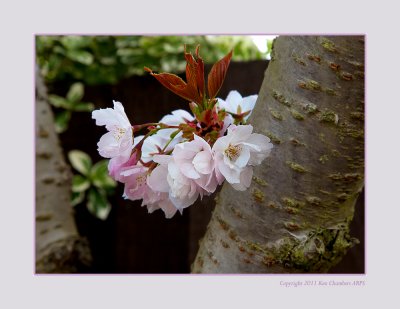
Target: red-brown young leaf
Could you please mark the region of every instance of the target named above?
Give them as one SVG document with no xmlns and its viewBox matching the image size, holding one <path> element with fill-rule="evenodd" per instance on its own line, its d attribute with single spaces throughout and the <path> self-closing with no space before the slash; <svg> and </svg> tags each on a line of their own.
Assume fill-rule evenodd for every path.
<svg viewBox="0 0 400 309">
<path fill-rule="evenodd" d="M 219 91 L 222 85 L 225 78 L 228 67 L 229 66 L 232 55 L 232 49 L 227 55 L 214 64 L 208 76 L 208 91 L 209 97 L 210 99 L 215 98 Z"/>
<path fill-rule="evenodd" d="M 198 65 L 197 70 L 197 83 L 199 91 L 199 92 L 203 95 L 205 91 L 204 86 L 205 88 L 204 71 L 204 64 L 203 60 L 199 55 L 199 50 L 200 46 L 199 44 L 196 48 L 196 56 Z"/>
<path fill-rule="evenodd" d="M 196 69 L 194 65 L 188 60 L 187 59 L 186 69 L 186 73 L 187 87 L 190 92 L 194 94 L 194 97 L 192 101 L 197 102 L 195 103 L 201 104 L 202 100 L 202 92 L 200 95 L 197 86 L 197 82 Z"/>
<path fill-rule="evenodd" d="M 190 87 L 178 76 L 174 74 L 166 73 L 153 73 L 151 69 L 150 69 L 146 67 L 144 69 L 149 72 L 153 76 L 165 87 L 176 94 L 187 100 L 192 101 L 196 101 L 197 99 L 197 95 L 195 91 Z"/>
<path fill-rule="evenodd" d="M 199 46 L 197 46 L 196 51 L 196 58 L 190 53 L 186 53 L 186 45 L 184 54 L 187 63 L 186 68 L 186 78 L 188 86 L 191 92 L 196 93 L 196 100 L 193 100 L 197 103 L 202 104 L 203 99 L 204 95 L 204 64 L 203 60 L 199 56 Z"/>
</svg>

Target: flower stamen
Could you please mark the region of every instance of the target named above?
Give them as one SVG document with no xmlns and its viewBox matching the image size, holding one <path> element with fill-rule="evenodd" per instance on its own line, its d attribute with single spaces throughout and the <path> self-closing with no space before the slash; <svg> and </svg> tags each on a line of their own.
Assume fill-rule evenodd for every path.
<svg viewBox="0 0 400 309">
<path fill-rule="evenodd" d="M 147 174 L 143 174 L 139 176 L 136 179 L 138 187 L 143 186 L 141 185 L 146 184 Z"/>
<path fill-rule="evenodd" d="M 235 145 L 229 144 L 228 148 L 226 148 L 224 152 L 227 157 L 232 161 L 236 160 L 240 155 L 242 148 L 242 146 L 240 145 Z"/>
<path fill-rule="evenodd" d="M 118 141 L 123 137 L 126 132 L 126 129 L 122 128 L 116 127 L 113 131 L 114 138 Z"/>
</svg>

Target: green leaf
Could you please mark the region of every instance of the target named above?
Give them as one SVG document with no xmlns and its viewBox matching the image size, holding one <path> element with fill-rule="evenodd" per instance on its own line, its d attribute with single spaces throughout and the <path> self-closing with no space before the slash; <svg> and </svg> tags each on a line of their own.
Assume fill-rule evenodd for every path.
<svg viewBox="0 0 400 309">
<path fill-rule="evenodd" d="M 103 160 L 98 162 L 93 166 L 93 167 L 90 172 L 90 177 L 94 185 L 99 188 L 103 188 L 105 189 L 112 188 L 116 187 L 116 183 L 108 174 L 108 162 L 107 160 Z"/>
<path fill-rule="evenodd" d="M 68 153 L 68 157 L 71 164 L 73 168 L 85 176 L 88 175 L 92 166 L 92 161 L 90 157 L 85 153 L 79 150 L 72 150 Z"/>
<path fill-rule="evenodd" d="M 77 82 L 77 83 L 72 84 L 68 92 L 66 97 L 68 101 L 73 102 L 78 102 L 82 99 L 84 92 L 84 87 L 82 83 Z"/>
<path fill-rule="evenodd" d="M 76 206 L 81 203 L 82 203 L 85 197 L 85 193 L 83 192 L 72 192 L 71 199 L 71 204 L 72 206 Z"/>
<path fill-rule="evenodd" d="M 71 116 L 71 112 L 67 110 L 63 110 L 65 111 L 57 112 L 55 115 L 55 129 L 57 133 L 62 133 L 68 128 L 68 124 Z"/>
<path fill-rule="evenodd" d="M 73 104 L 72 110 L 78 112 L 89 112 L 93 111 L 94 107 L 94 105 L 95 104 L 91 103 L 82 102 L 74 105 Z"/>
<path fill-rule="evenodd" d="M 85 65 L 91 65 L 93 62 L 93 55 L 89 52 L 81 50 L 68 50 L 67 53 L 67 57 L 72 60 Z"/>
<path fill-rule="evenodd" d="M 89 179 L 86 178 L 81 175 L 74 175 L 72 179 L 72 191 L 75 192 L 83 192 L 89 188 L 90 187 L 90 183 Z"/>
<path fill-rule="evenodd" d="M 59 108 L 70 109 L 71 105 L 69 101 L 68 101 L 64 98 L 57 95 L 50 94 L 48 97 L 49 99 L 49 103 L 55 107 Z"/>
<path fill-rule="evenodd" d="M 117 61 L 115 60 L 117 59 L 111 56 L 108 57 L 103 57 L 99 59 L 100 63 L 104 65 L 115 65 Z"/>
<path fill-rule="evenodd" d="M 63 45 L 68 49 L 79 49 L 87 47 L 92 39 L 91 37 L 81 36 L 62 36 L 60 40 Z"/>
<path fill-rule="evenodd" d="M 103 193 L 93 188 L 91 188 L 88 194 L 88 198 L 87 207 L 90 213 L 91 213 L 98 218 L 102 220 L 108 219 L 107 218 L 111 209 L 111 206 L 108 201 L 105 195 L 105 193 Z"/>
</svg>

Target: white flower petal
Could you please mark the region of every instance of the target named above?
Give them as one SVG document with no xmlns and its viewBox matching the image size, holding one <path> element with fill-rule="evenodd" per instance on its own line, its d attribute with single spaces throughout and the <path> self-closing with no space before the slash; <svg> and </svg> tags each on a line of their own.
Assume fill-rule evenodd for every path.
<svg viewBox="0 0 400 309">
<path fill-rule="evenodd" d="M 144 203 L 143 202 L 141 206 L 147 206 L 148 213 L 152 213 L 156 210 L 160 209 L 160 206 L 158 204 L 154 203 L 155 204 L 149 204 L 147 205 Z"/>
<path fill-rule="evenodd" d="M 167 181 L 167 177 L 168 171 L 165 165 L 160 165 L 155 168 L 147 178 L 147 183 L 150 188 L 155 191 L 162 192 L 168 192 L 169 190 L 169 185 Z"/>
<path fill-rule="evenodd" d="M 182 123 L 183 123 L 187 122 L 184 120 L 193 121 L 194 119 L 194 117 L 188 112 L 184 110 L 180 109 L 172 112 L 172 114 L 166 115 L 160 120 L 160 122 L 166 124 L 176 126 Z"/>
<path fill-rule="evenodd" d="M 153 135 L 146 138 L 143 143 L 141 151 L 142 151 L 142 158 L 141 156 L 142 161 L 146 163 L 151 161 L 153 158 L 154 154 L 158 154 L 159 152 L 157 146 L 161 148 L 162 140 L 159 136 L 155 135 Z"/>
<path fill-rule="evenodd" d="M 198 146 L 199 147 L 197 151 L 196 152 L 202 151 L 203 150 L 208 152 L 211 153 L 212 151 L 211 147 L 208 142 L 207 142 L 201 137 L 197 135 L 194 135 L 194 140 Z"/>
<path fill-rule="evenodd" d="M 193 150 L 190 149 L 194 147 L 190 147 L 189 142 L 187 142 L 179 144 L 174 148 L 173 155 L 176 162 L 180 162 L 190 160 L 194 157 L 197 152 L 197 149 Z"/>
<path fill-rule="evenodd" d="M 183 120 L 193 121 L 194 119 L 194 118 L 189 112 L 185 110 L 180 109 L 172 112 L 172 116 L 173 115 L 182 119 Z"/>
<path fill-rule="evenodd" d="M 251 145 L 250 149 L 251 153 L 249 163 L 251 165 L 259 165 L 270 153 L 273 146 L 269 138 L 261 134 L 257 134 L 255 133 L 250 136 L 250 137 L 247 144 Z"/>
<path fill-rule="evenodd" d="M 214 192 L 215 192 L 216 189 L 218 185 L 218 182 L 216 177 L 214 173 L 212 173 L 208 175 L 202 175 L 200 179 L 196 180 L 196 184 L 206 191 L 205 193 L 208 195 Z"/>
<path fill-rule="evenodd" d="M 216 153 L 221 152 L 219 153 L 223 153 L 226 148 L 228 148 L 230 142 L 232 137 L 229 135 L 218 138 L 217 140 L 214 144 L 212 148 L 212 151 Z M 229 127 L 228 130 L 229 132 Z"/>
<path fill-rule="evenodd" d="M 272 148 L 272 144 L 270 143 L 270 139 L 266 136 L 261 134 L 255 133 L 254 133 L 250 135 L 250 137 L 246 140 L 246 144 L 252 144 L 257 146 L 263 149 L 271 147 Z M 271 146 L 269 146 L 270 144 Z"/>
<path fill-rule="evenodd" d="M 255 144 L 243 142 L 242 141 L 241 145 L 245 146 L 250 149 L 251 152 L 258 152 L 262 151 L 262 148 L 259 146 Z"/>
<path fill-rule="evenodd" d="M 143 166 L 138 166 L 136 165 L 123 170 L 121 170 L 120 175 L 126 177 L 137 174 L 143 172 L 144 168 Z"/>
<path fill-rule="evenodd" d="M 174 205 L 169 198 L 163 200 L 158 203 L 159 207 L 164 211 L 166 219 L 167 217 L 168 219 L 173 217 L 177 211 L 177 209 Z"/>
<path fill-rule="evenodd" d="M 170 195 L 170 199 L 171 201 L 178 210 L 181 211 L 185 208 L 190 206 L 195 202 L 198 197 L 199 194 L 195 194 L 191 196 L 186 196 L 185 198 L 181 198 L 181 199 Z"/>
<path fill-rule="evenodd" d="M 95 119 L 96 121 L 96 125 L 101 126 L 108 124 L 110 120 L 110 115 L 113 111 L 111 108 L 108 108 L 104 109 L 94 110 L 92 113 L 92 119 Z"/>
<path fill-rule="evenodd" d="M 195 181 L 191 181 L 190 184 L 190 191 L 188 195 L 188 196 L 192 197 L 194 195 L 198 196 L 198 193 L 203 191 L 198 187 L 198 186 Z"/>
<path fill-rule="evenodd" d="M 226 102 L 223 100 L 219 98 L 217 98 L 217 104 L 216 104 L 217 106 L 220 110 L 225 109 L 226 111 Z"/>
<path fill-rule="evenodd" d="M 192 162 L 194 167 L 199 173 L 204 174 L 209 174 L 211 173 L 213 169 L 213 165 L 211 152 L 207 151 L 202 151 L 198 153 L 197 153 L 193 159 Z"/>
<path fill-rule="evenodd" d="M 125 113 L 121 103 L 114 101 L 114 106 L 116 109 L 109 108 L 96 110 L 92 112 L 92 118 L 96 120 L 96 125 L 100 126 L 105 125 L 108 131 L 112 131 L 115 127 L 120 128 L 124 128 L 125 130 L 131 127 L 129 120 Z"/>
<path fill-rule="evenodd" d="M 191 163 L 181 163 L 180 165 L 179 163 L 180 172 L 185 176 L 188 178 L 193 179 L 199 179 L 200 177 L 200 175 L 195 169 Z"/>
<path fill-rule="evenodd" d="M 172 159 L 173 158 L 169 155 L 154 155 L 153 157 L 153 161 L 162 165 L 167 165 Z"/>
<path fill-rule="evenodd" d="M 236 168 L 231 168 L 228 166 L 222 161 L 221 161 L 217 163 L 217 167 L 221 173 L 229 183 L 239 183 L 240 181 L 240 170 L 234 169 Z"/>
<path fill-rule="evenodd" d="M 168 128 L 166 129 L 162 129 L 160 130 L 155 134 L 151 136 L 156 137 L 160 140 L 160 143 L 164 143 L 163 147 L 167 141 L 168 142 L 170 139 L 171 134 L 175 132 L 178 129 L 172 128 Z"/>
<path fill-rule="evenodd" d="M 232 144 L 236 144 L 241 142 L 243 141 L 247 141 L 247 140 L 250 136 L 253 130 L 253 127 L 250 125 L 240 125 L 235 128 L 234 133 L 232 137 L 231 142 Z"/>
<path fill-rule="evenodd" d="M 117 115 L 117 116 L 120 120 L 122 127 L 126 128 L 131 126 L 130 123 L 130 122 L 124 110 L 123 105 L 119 102 L 117 101 L 113 101 L 114 105 L 114 110 L 116 111 Z"/>
<path fill-rule="evenodd" d="M 236 166 L 232 160 L 231 162 L 231 159 L 227 156 L 224 154 L 223 159 L 224 164 L 230 168 L 233 169 L 237 168 L 236 167 Z"/>
<path fill-rule="evenodd" d="M 241 151 L 239 156 L 234 163 L 237 167 L 242 168 L 246 166 L 250 158 L 250 152 L 248 148 L 246 147 L 242 147 Z"/>
<path fill-rule="evenodd" d="M 113 100 L 114 108 L 115 111 L 121 114 L 125 114 L 125 112 L 122 104 L 121 103 L 121 102 Z"/>
<path fill-rule="evenodd" d="M 180 171 L 178 165 L 173 161 L 175 160 L 171 160 L 168 165 L 168 172 L 172 179 L 182 179 L 183 177 L 182 173 Z"/>
<path fill-rule="evenodd" d="M 111 132 L 108 132 L 102 136 L 97 144 L 99 153 L 102 156 L 106 158 L 111 158 L 119 155 L 119 145 Z"/>
<path fill-rule="evenodd" d="M 252 152 L 250 156 L 249 165 L 255 166 L 261 164 L 264 159 L 269 156 L 270 152 L 271 152 L 271 148 L 267 150 L 262 152 Z"/>
<path fill-rule="evenodd" d="M 233 113 L 237 113 L 237 109 L 240 104 L 242 100 L 242 97 L 238 91 L 234 90 L 231 90 L 233 91 L 230 91 L 226 99 L 227 110 L 228 110 Z"/>
<path fill-rule="evenodd" d="M 110 131 L 114 130 L 116 128 L 127 128 L 131 125 L 127 125 L 126 122 L 121 119 L 121 115 L 114 110 L 110 108 L 105 108 L 107 109 L 102 109 L 93 111 L 92 114 L 92 118 L 97 120 L 96 121 L 96 125 L 100 126 L 105 125 L 107 130 Z"/>
<path fill-rule="evenodd" d="M 134 139 L 134 143 L 133 145 L 134 147 L 143 139 L 144 135 L 139 135 L 141 136 L 135 136 Z"/>
<path fill-rule="evenodd" d="M 220 171 L 219 168 L 216 168 L 214 169 L 215 173 L 216 179 L 219 185 L 220 185 L 224 182 L 225 178 L 224 177 Z"/>
<path fill-rule="evenodd" d="M 133 139 L 132 132 L 130 129 L 123 134 L 117 142 L 119 143 L 119 147 L 120 151 L 123 151 L 127 149 L 133 149 Z"/>
<path fill-rule="evenodd" d="M 233 124 L 228 127 L 228 131 L 227 136 L 231 136 L 232 137 L 234 133 L 234 132 L 237 128 L 238 126 L 234 124 Z"/>
<path fill-rule="evenodd" d="M 253 170 L 251 167 L 247 167 L 241 172 L 240 177 L 240 183 L 235 184 L 231 184 L 234 189 L 240 191 L 244 191 L 250 186 L 252 179 L 253 174 Z"/>
<path fill-rule="evenodd" d="M 256 103 L 258 96 L 259 95 L 252 95 L 250 96 L 244 97 L 241 103 L 242 112 L 251 111 L 252 111 Z M 249 116 L 251 114 L 250 112 Z"/>
<path fill-rule="evenodd" d="M 233 117 L 229 114 L 228 113 L 224 119 L 224 123 L 223 127 L 220 132 L 220 136 L 223 136 L 227 130 L 229 126 L 233 124 L 234 122 L 234 121 Z"/>
<path fill-rule="evenodd" d="M 174 125 L 174 126 L 179 124 L 179 123 L 174 115 L 166 115 L 158 122 L 163 123 L 169 125 Z"/>
</svg>

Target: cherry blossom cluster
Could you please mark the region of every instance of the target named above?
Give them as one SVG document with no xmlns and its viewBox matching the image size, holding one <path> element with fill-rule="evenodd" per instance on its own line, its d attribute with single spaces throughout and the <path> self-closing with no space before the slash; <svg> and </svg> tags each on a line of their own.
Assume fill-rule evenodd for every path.
<svg viewBox="0 0 400 309">
<path fill-rule="evenodd" d="M 110 159 L 108 166 L 110 177 L 124 184 L 124 197 L 131 200 L 142 200 L 142 206 L 146 206 L 149 213 L 159 209 L 163 210 L 167 218 L 173 217 L 177 211 L 182 213 L 183 209 L 190 206 L 200 197 L 211 194 L 226 180 L 234 189 L 242 191 L 247 189 L 250 185 L 253 173 L 253 166 L 259 165 L 270 153 L 272 146 L 268 137 L 253 132 L 253 127 L 246 122 L 256 103 L 257 95 L 243 97 L 236 91 L 231 91 L 225 101 L 216 97 L 224 78 L 232 53 L 230 53 L 214 65 L 208 77 L 208 94 L 204 88 L 204 64 L 199 56 L 197 47 L 195 57 L 185 51 L 185 56 L 188 64 L 186 71 L 187 83 L 175 75 L 166 73 L 156 74 L 145 68 L 168 89 L 190 101 L 189 106 L 192 114 L 184 110 L 176 110 L 162 118 L 159 122 L 140 125 L 131 124 L 120 102 L 114 101 L 114 107 L 92 111 L 92 118 L 96 120 L 96 125 L 105 126 L 108 132 L 102 136 L 98 144 L 98 150 L 101 156 Z"/>
</svg>

